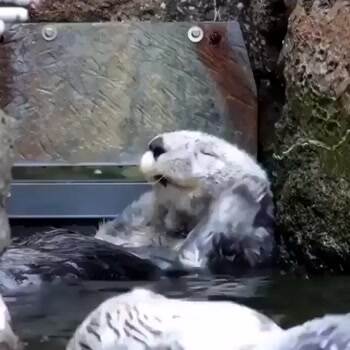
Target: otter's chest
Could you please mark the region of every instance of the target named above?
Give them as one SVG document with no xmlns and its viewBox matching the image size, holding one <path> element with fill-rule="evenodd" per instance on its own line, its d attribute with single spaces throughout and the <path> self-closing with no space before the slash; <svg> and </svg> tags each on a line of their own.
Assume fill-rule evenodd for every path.
<svg viewBox="0 0 350 350">
<path fill-rule="evenodd" d="M 180 234 L 185 237 L 188 233 L 199 221 L 208 210 L 210 200 L 201 193 L 194 191 L 180 189 L 168 186 L 166 190 L 158 189 L 156 194 L 157 202 L 157 209 L 158 213 L 157 218 L 158 224 L 164 227 L 167 233 L 172 234 Z"/>
</svg>

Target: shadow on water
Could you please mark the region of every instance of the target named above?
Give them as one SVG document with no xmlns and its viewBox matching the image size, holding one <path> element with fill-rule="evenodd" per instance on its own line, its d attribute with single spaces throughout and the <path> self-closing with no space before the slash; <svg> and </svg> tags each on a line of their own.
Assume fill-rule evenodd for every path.
<svg viewBox="0 0 350 350">
<path fill-rule="evenodd" d="M 236 279 L 224 277 L 195 276 L 167 279 L 162 279 L 156 282 L 86 282 L 73 285 L 55 286 L 46 286 L 41 293 L 26 293 L 15 296 L 4 296 L 12 315 L 15 329 L 27 345 L 28 350 L 63 350 L 68 339 L 76 327 L 90 311 L 107 298 L 126 291 L 136 286 L 142 286 L 174 298 L 190 298 L 200 300 L 233 300 L 252 307 L 267 314 L 282 326 L 290 326 L 327 313 L 342 313 L 350 311 L 350 295 L 349 291 L 350 277 L 331 277 L 306 280 L 294 277 L 269 275 L 261 277 L 249 277 Z"/>
</svg>

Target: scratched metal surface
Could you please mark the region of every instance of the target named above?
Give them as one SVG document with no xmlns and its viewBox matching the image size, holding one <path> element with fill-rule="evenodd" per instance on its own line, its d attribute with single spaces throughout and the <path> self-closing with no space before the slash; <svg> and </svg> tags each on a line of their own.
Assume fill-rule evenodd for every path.
<svg viewBox="0 0 350 350">
<path fill-rule="evenodd" d="M 93 162 L 128 164 L 136 164 L 149 139 L 158 133 L 178 129 L 193 129 L 207 131 L 235 142 L 255 155 L 257 140 L 257 120 L 256 89 L 239 26 L 236 22 L 224 23 L 198 23 L 204 30 L 204 39 L 199 43 L 192 43 L 187 36 L 188 29 L 194 24 L 184 23 L 73 23 L 48 24 L 56 29 L 58 35 L 52 40 L 45 40 L 43 33 L 46 23 L 13 24 L 0 44 L 0 107 L 10 114 L 21 120 L 22 133 L 16 144 L 18 162 L 70 163 Z"/>
</svg>

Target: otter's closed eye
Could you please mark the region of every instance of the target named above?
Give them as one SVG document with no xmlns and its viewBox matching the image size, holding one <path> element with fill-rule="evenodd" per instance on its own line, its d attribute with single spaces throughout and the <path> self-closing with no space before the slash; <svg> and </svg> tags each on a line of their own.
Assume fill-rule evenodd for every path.
<svg viewBox="0 0 350 350">
<path fill-rule="evenodd" d="M 201 153 L 207 156 L 208 156 L 212 157 L 217 158 L 216 154 L 209 151 L 205 149 L 204 150 L 202 149 L 201 148 L 200 153 Z"/>
<path fill-rule="evenodd" d="M 217 159 L 218 157 L 217 153 L 215 151 L 213 146 L 209 143 L 210 144 L 198 144 L 196 148 L 197 151 L 201 154 L 207 156 L 212 157 Z"/>
</svg>

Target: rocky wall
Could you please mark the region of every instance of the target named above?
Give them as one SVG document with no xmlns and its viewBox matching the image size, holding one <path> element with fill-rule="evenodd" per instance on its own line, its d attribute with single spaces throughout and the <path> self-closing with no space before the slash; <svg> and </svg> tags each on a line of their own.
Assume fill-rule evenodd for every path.
<svg viewBox="0 0 350 350">
<path fill-rule="evenodd" d="M 282 264 L 287 267 L 298 266 L 313 272 L 329 271 L 338 272 L 350 272 L 350 264 L 350 166 L 349 156 L 350 152 L 350 1 L 307 1 L 299 3 L 289 18 L 289 25 L 282 52 L 285 63 L 284 73 L 286 80 L 286 89 L 287 101 L 282 118 L 276 126 L 277 141 L 275 145 L 274 178 L 279 230 L 282 243 Z"/>
</svg>

